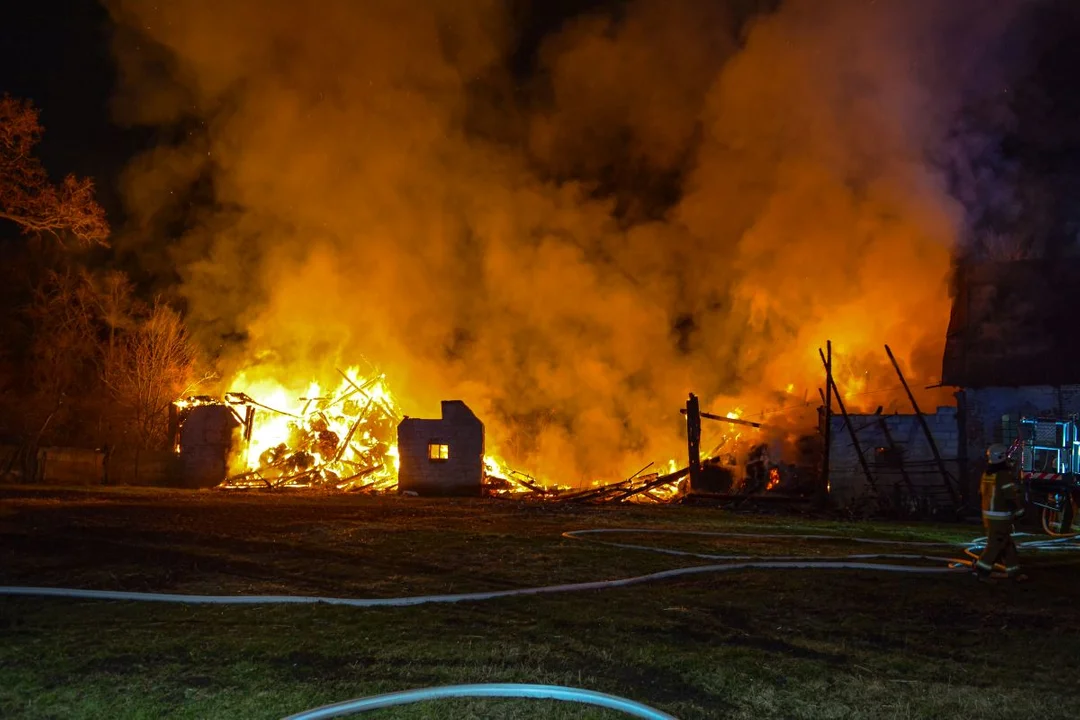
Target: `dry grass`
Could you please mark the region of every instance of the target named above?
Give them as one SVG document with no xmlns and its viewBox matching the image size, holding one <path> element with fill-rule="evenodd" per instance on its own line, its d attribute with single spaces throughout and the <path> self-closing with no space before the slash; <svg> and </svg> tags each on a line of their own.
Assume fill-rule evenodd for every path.
<svg viewBox="0 0 1080 720">
<path fill-rule="evenodd" d="M 451 605 L 372 610 L 322 606 L 212 607 L 0 598 L 0 716 L 7 718 L 271 718 L 350 697 L 446 683 L 513 682 L 568 684 L 631 697 L 688 720 L 711 718 L 1073 718 L 1080 698 L 1080 617 L 1074 608 L 1080 582 L 1075 566 L 1053 567 L 1037 559 L 1030 587 L 982 586 L 962 577 L 901 576 L 837 571 L 751 572 L 714 575 L 614 590 Z M 560 539 L 563 530 L 614 526 L 783 532 L 822 531 L 907 539 L 961 538 L 971 531 L 947 526 L 860 525 L 739 517 L 700 508 L 587 508 L 393 498 L 266 496 L 146 491 L 33 493 L 0 489 L 0 583 L 193 592 L 293 592 L 368 596 L 490 589 L 626 576 L 695 562 Z M 372 713 L 377 718 L 615 718 L 614 713 L 555 703 L 489 700 L 427 704 Z M 799 554 L 850 550 L 840 542 L 818 547 L 799 542 L 669 539 L 662 543 L 705 552 L 742 551 Z M 656 543 L 658 538 L 628 537 L 619 540 Z"/>
</svg>

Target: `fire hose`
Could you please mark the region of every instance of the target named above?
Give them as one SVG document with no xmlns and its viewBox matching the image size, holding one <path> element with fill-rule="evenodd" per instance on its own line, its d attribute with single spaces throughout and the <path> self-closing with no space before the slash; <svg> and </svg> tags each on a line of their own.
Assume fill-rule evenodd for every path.
<svg viewBox="0 0 1080 720">
<path fill-rule="evenodd" d="M 583 689 L 560 686 L 525 684 L 473 684 L 426 688 L 366 697 L 320 707 L 289 716 L 284 720 L 317 720 L 411 703 L 452 698 L 511 698 L 550 699 L 588 704 L 618 711 L 631 716 L 648 720 L 677 720 L 674 716 L 625 698 Z"/>
<path fill-rule="evenodd" d="M 609 528 L 567 531 L 563 538 L 625 549 L 640 550 L 681 557 L 724 561 L 712 564 L 684 567 L 625 578 L 483 592 L 380 598 L 353 598 L 285 595 L 250 595 L 216 596 L 42 587 L 0 586 L 0 595 L 197 604 L 236 605 L 275 604 L 323 604 L 359 607 L 402 607 L 436 603 L 452 603 L 556 593 L 618 588 L 691 575 L 753 569 L 810 569 L 865 570 L 917 574 L 935 574 L 967 572 L 987 540 L 983 537 L 967 543 L 926 542 L 811 534 L 765 534 L 670 530 L 642 528 Z M 494 685 L 467 685 L 426 688 L 356 699 L 305 711 L 286 720 L 314 720 L 402 704 L 455 697 L 503 697 L 556 699 L 603 706 L 646 719 L 673 720 L 672 716 L 627 699 L 586 690 L 556 686 L 500 684 Z M 881 553 L 853 554 L 837 557 L 776 556 L 766 559 L 759 556 L 708 554 L 647 545 L 599 540 L 592 536 L 609 536 L 618 534 L 653 535 L 765 540 L 769 539 L 846 542 L 882 546 L 963 549 L 964 558 L 916 553 Z M 1021 541 L 1016 545 L 1020 551 L 1080 551 L 1080 536 Z M 935 564 L 902 564 L 885 560 L 923 561 Z M 1034 537 L 1024 532 L 1013 537 Z"/>
</svg>

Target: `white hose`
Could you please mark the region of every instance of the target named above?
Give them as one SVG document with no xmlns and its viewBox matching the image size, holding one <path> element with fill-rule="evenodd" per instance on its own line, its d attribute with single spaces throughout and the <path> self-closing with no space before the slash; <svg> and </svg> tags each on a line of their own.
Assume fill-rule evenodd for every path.
<svg viewBox="0 0 1080 720">
<path fill-rule="evenodd" d="M 649 546 L 589 540 L 589 542 L 622 548 L 644 550 L 672 555 L 727 561 L 722 564 L 712 564 L 679 568 L 625 578 L 483 592 L 411 596 L 391 598 L 350 598 L 319 596 L 275 595 L 230 595 L 226 596 L 156 593 L 27 586 L 0 586 L 0 595 L 197 604 L 240 605 L 273 604 L 325 604 L 358 607 L 404 607 L 424 604 L 478 601 L 512 597 L 616 588 L 692 575 L 750 569 L 805 569 L 868 570 L 914 574 L 935 574 L 955 571 L 957 567 L 916 565 L 865 561 L 872 560 L 923 560 L 939 563 L 956 562 L 952 558 L 914 554 L 863 554 L 824 558 L 810 558 L 795 556 L 757 558 L 753 556 L 704 554 Z M 562 536 L 570 539 L 585 540 L 584 535 L 621 533 L 700 536 L 730 538 L 819 540 L 924 547 L 979 548 L 985 538 L 966 544 L 893 540 L 824 535 L 725 533 L 698 531 L 659 530 L 640 528 L 611 528 L 569 531 Z M 1073 538 L 1020 543 L 1021 549 L 1080 549 Z"/>
<path fill-rule="evenodd" d="M 354 598 L 258 595 L 217 596 L 18 586 L 0 586 L 0 595 L 224 605 L 283 604 L 325 604 L 358 607 L 400 607 L 434 603 L 449 603 L 566 592 L 608 589 L 691 575 L 749 569 L 812 569 L 865 570 L 917 574 L 941 574 L 968 570 L 971 564 L 967 560 L 918 554 L 862 554 L 831 558 L 807 558 L 792 556 L 764 559 L 751 556 L 704 554 L 659 547 L 602 541 L 583 537 L 587 535 L 620 534 L 684 535 L 698 537 L 760 539 L 811 540 L 919 547 L 953 547 L 971 554 L 985 545 L 985 538 L 962 544 L 892 540 L 823 535 L 763 534 L 665 530 L 638 528 L 610 528 L 568 531 L 562 537 L 620 548 L 642 550 L 677 556 L 727 561 L 719 564 L 686 567 L 626 578 L 486 592 L 382 598 Z M 421 689 L 357 699 L 313 709 L 291 716 L 286 720 L 310 720 L 333 717 L 400 704 L 455 697 L 502 697 L 555 699 L 599 705 L 651 720 L 676 720 L 672 716 L 626 699 L 581 689 L 536 685 L 493 684 L 451 686 Z M 1078 550 L 1080 546 L 1075 536 L 1017 543 L 1019 548 L 1026 550 Z M 922 560 L 945 564 L 935 566 L 866 562 L 874 560 Z"/>
<path fill-rule="evenodd" d="M 934 574 L 952 572 L 958 569 L 955 558 L 917 554 L 855 554 L 838 557 L 821 557 L 781 556 L 768 558 L 740 555 L 721 555 L 698 553 L 651 546 L 600 541 L 582 537 L 593 534 L 629 534 L 684 535 L 700 537 L 802 540 L 817 540 L 922 547 L 950 547 L 975 551 L 985 545 L 985 538 L 962 544 L 892 540 L 825 535 L 765 534 L 666 530 L 639 528 L 611 528 L 567 531 L 563 537 L 621 548 L 643 550 L 671 555 L 726 561 L 722 563 L 679 568 L 625 578 L 483 592 L 411 596 L 391 598 L 348 598 L 321 596 L 275 595 L 235 595 L 221 596 L 22 586 L 0 586 L 0 595 L 197 604 L 240 605 L 273 604 L 325 604 L 358 607 L 403 607 L 425 604 L 465 602 L 534 595 L 618 588 L 684 576 L 751 569 L 804 569 L 867 570 L 914 574 Z M 1079 538 L 1055 538 L 1017 543 L 1021 550 L 1080 550 Z M 930 566 L 867 561 L 868 560 L 925 560 L 946 565 Z"/>
<path fill-rule="evenodd" d="M 418 689 L 356 699 L 312 709 L 290 716 L 284 720 L 318 720 L 404 704 L 452 698 L 512 698 L 549 699 L 587 704 L 615 710 L 631 716 L 648 720 L 677 720 L 674 716 L 625 698 L 583 689 L 548 685 L 520 684 L 470 684 Z"/>
<path fill-rule="evenodd" d="M 218 596 L 19 586 L 0 586 L 0 595 L 36 596 L 123 601 L 142 601 L 193 604 L 249 605 L 260 604 L 313 604 L 318 603 L 359 607 L 401 607 L 435 603 L 450 603 L 544 594 L 617 588 L 689 575 L 747 569 L 804 568 L 867 570 L 877 570 L 906 573 L 933 573 L 950 572 L 949 568 L 840 561 L 785 561 L 762 561 L 707 565 L 681 568 L 621 579 L 575 583 L 497 591 L 390 598 L 348 598 L 316 596 L 270 595 L 244 595 Z"/>
</svg>

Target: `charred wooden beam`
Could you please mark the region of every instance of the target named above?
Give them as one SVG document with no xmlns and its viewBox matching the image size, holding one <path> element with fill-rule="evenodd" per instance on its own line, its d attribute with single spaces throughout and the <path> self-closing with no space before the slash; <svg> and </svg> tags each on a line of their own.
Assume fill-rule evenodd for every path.
<svg viewBox="0 0 1080 720">
<path fill-rule="evenodd" d="M 849 433 L 851 440 L 868 483 L 874 494 L 878 494 L 876 483 L 865 457 L 855 429 L 851 422 L 838 387 L 836 386 L 835 379 L 831 372 L 831 362 L 819 347 L 819 354 L 829 373 L 829 379 L 830 386 L 835 393 L 835 399 Z"/>
<path fill-rule="evenodd" d="M 687 471 L 690 477 L 690 483 L 691 489 L 699 481 L 701 468 L 700 457 L 700 442 L 701 434 L 700 411 L 698 398 L 694 394 L 690 393 L 684 413 L 687 419 L 688 465 Z"/>
<path fill-rule="evenodd" d="M 340 375 L 355 389 L 365 397 L 375 401 L 378 407 L 386 413 L 388 417 L 394 420 L 399 420 L 397 414 L 380 400 L 370 395 L 359 385 L 347 375 L 344 371 L 337 369 Z"/>
<path fill-rule="evenodd" d="M 626 489 L 637 478 L 646 470 L 655 463 L 651 461 L 625 480 L 599 487 L 600 488 L 593 488 L 560 498 L 567 501 L 576 502 L 598 499 L 603 496 Z"/>
<path fill-rule="evenodd" d="M 828 496 L 832 434 L 831 429 L 832 407 L 832 389 L 833 385 L 832 362 L 833 361 L 831 340 L 826 341 L 827 352 L 825 358 L 826 384 L 823 400 L 824 404 L 824 425 L 823 429 L 824 439 L 823 464 L 819 490 L 819 498 L 823 500 Z"/>
<path fill-rule="evenodd" d="M 340 461 L 346 450 L 349 448 L 352 438 L 360 424 L 366 419 L 367 413 L 373 401 L 374 400 L 370 399 L 362 412 L 357 417 L 337 451 L 333 460 L 335 462 Z"/>
<path fill-rule="evenodd" d="M 935 440 L 927 422 L 889 346 L 885 345 L 886 352 L 901 382 L 927 440 L 945 486 L 956 509 L 960 509 L 960 502 L 956 489 L 953 484 L 953 480 L 944 463 Z"/>
<path fill-rule="evenodd" d="M 657 488 L 674 483 L 686 476 L 690 473 L 690 468 L 688 467 L 669 474 L 662 476 L 640 487 L 625 492 L 613 498 L 613 502 L 622 502 L 631 497 L 640 493 L 644 493 Z"/>
<path fill-rule="evenodd" d="M 738 418 L 727 417 L 699 411 L 698 414 L 700 418 L 702 418 L 734 424 L 752 427 L 757 429 L 766 428 L 766 424 L 746 420 Z M 681 409 L 680 413 L 687 416 L 687 409 Z"/>
<path fill-rule="evenodd" d="M 508 480 L 515 482 L 531 491 L 531 492 L 542 495 L 546 495 L 550 493 L 548 490 L 534 483 L 531 478 L 525 479 L 528 477 L 521 473 L 511 472 Z"/>
<path fill-rule="evenodd" d="M 908 472 L 902 455 L 896 444 L 888 427 L 887 421 L 881 414 L 882 408 L 879 407 L 876 413 L 878 419 L 879 427 L 890 449 L 897 457 L 898 468 L 902 479 L 912 496 L 916 497 L 918 494 Z"/>
</svg>

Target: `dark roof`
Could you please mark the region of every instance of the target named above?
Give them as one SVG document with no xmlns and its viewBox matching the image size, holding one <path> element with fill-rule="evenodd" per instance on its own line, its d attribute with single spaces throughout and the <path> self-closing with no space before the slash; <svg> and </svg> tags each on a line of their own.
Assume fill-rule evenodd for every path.
<svg viewBox="0 0 1080 720">
<path fill-rule="evenodd" d="M 962 387 L 1016 387 L 1032 385 L 1061 385 L 1080 384 L 1080 260 L 1049 261 L 1037 260 L 962 266 L 956 273 L 954 296 L 943 361 L 942 382 L 946 385 Z"/>
</svg>

